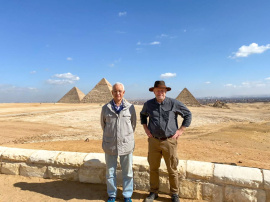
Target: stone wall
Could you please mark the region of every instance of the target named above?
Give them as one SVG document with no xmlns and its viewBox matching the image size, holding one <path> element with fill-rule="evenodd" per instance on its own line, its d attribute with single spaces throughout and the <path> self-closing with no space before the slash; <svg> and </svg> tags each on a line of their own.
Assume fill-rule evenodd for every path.
<svg viewBox="0 0 270 202">
<path fill-rule="evenodd" d="M 270 170 L 254 168 L 227 165 L 204 162 L 185 160 L 180 160 L 178 165 L 180 185 L 179 193 L 181 198 L 196 199 L 201 199 L 209 201 L 220 202 L 226 201 L 231 202 L 245 202 L 247 201 L 270 202 Z M 73 152 L 53 151 L 22 149 L 16 148 L 0 147 L 0 159 L 1 163 L 0 170 L 1 174 L 17 175 L 55 179 L 78 181 L 86 183 L 90 183 L 105 184 L 105 156 L 101 153 L 83 153 Z M 149 167 L 146 157 L 138 157 L 134 156 L 133 160 L 134 176 L 134 189 L 148 191 L 149 187 Z M 160 169 L 160 191 L 164 193 L 169 193 L 168 175 L 164 161 L 162 161 Z M 122 185 L 120 165 L 118 165 L 117 174 L 118 186 Z"/>
</svg>

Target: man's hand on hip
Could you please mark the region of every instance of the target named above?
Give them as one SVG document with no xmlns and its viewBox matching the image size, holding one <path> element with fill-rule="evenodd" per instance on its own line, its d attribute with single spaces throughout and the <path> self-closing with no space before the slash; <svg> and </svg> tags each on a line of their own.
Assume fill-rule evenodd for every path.
<svg viewBox="0 0 270 202">
<path fill-rule="evenodd" d="M 143 124 L 143 128 L 144 128 L 146 135 L 147 133 L 148 138 L 153 137 L 149 129 L 148 129 L 146 124 Z"/>
<path fill-rule="evenodd" d="M 177 138 L 183 134 L 186 127 L 185 126 L 181 126 L 180 129 L 178 129 L 174 135 L 173 134 L 172 138 L 177 139 L 179 139 Z"/>
</svg>

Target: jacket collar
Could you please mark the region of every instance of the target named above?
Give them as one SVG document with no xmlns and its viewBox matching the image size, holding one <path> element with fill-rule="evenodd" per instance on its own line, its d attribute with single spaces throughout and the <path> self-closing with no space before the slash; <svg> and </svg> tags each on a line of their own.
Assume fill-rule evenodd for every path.
<svg viewBox="0 0 270 202">
<path fill-rule="evenodd" d="M 123 99 L 123 109 L 120 111 L 124 111 L 128 109 L 131 105 L 127 100 Z M 117 114 L 116 113 L 113 108 L 112 106 L 113 104 L 113 98 L 108 104 L 107 102 L 107 106 L 113 113 Z"/>
</svg>

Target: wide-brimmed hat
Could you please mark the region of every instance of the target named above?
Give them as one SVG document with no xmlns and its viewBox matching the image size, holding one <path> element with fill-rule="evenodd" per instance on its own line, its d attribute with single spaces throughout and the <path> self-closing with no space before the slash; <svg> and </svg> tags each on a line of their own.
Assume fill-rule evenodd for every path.
<svg viewBox="0 0 270 202">
<path fill-rule="evenodd" d="M 149 88 L 149 92 L 150 90 L 151 92 L 155 89 L 153 88 L 164 88 L 168 90 L 166 91 L 170 91 L 172 89 L 169 87 L 167 87 L 164 81 L 155 81 L 154 87 Z"/>
</svg>

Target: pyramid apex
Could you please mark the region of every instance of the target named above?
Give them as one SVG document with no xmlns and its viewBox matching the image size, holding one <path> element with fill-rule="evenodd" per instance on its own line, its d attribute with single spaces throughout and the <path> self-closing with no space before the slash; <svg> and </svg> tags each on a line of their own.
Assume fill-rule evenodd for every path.
<svg viewBox="0 0 270 202">
<path fill-rule="evenodd" d="M 104 78 L 102 78 L 96 86 L 83 98 L 81 102 L 84 103 L 105 103 L 109 102 L 112 98 L 112 94 L 111 93 L 112 89 L 112 85 Z"/>
<path fill-rule="evenodd" d="M 102 78 L 97 85 L 104 85 L 113 86 L 108 82 L 109 81 L 105 79 L 107 78 Z"/>
<path fill-rule="evenodd" d="M 71 90 L 64 95 L 58 102 L 59 103 L 80 103 L 80 102 L 83 98 L 85 95 L 82 91 L 78 90 L 80 89 L 74 86 Z"/>
</svg>

